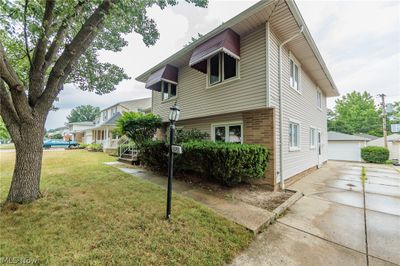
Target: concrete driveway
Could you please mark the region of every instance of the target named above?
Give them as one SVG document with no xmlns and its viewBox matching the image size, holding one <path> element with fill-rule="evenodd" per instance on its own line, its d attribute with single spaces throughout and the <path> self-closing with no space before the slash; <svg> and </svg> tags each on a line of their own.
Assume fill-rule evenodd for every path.
<svg viewBox="0 0 400 266">
<path fill-rule="evenodd" d="M 307 176 L 289 188 L 301 191 L 306 195 L 288 210 L 286 214 L 264 232 L 257 237 L 248 250 L 235 259 L 232 265 L 367 265 L 367 253 L 369 265 L 400 265 L 400 173 L 391 166 L 340 162 L 331 161 L 317 171 Z M 368 179 L 365 186 L 365 213 L 364 211 L 363 190 L 360 178 L 362 166 L 366 166 L 366 174 Z"/>
</svg>

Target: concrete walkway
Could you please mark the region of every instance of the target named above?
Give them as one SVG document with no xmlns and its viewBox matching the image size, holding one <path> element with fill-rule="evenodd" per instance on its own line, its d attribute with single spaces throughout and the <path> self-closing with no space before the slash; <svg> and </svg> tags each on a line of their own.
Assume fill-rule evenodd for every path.
<svg viewBox="0 0 400 266">
<path fill-rule="evenodd" d="M 173 191 L 195 200 L 207 206 L 223 216 L 247 228 L 255 233 L 261 230 L 263 226 L 268 225 L 273 219 L 275 214 L 264 209 L 235 200 L 225 198 L 223 194 L 219 197 L 209 191 L 199 188 L 195 188 L 194 186 L 178 180 L 173 180 Z M 124 172 L 146 180 L 166 188 L 167 186 L 167 179 L 165 176 L 161 176 L 149 171 L 142 169 L 127 168 L 124 164 L 117 162 L 105 163 L 113 166 Z"/>
<path fill-rule="evenodd" d="M 367 265 L 367 248 L 369 265 L 400 265 L 400 175 L 392 166 L 336 162 L 330 162 L 321 169 L 304 178 L 289 188 L 301 191 L 306 195 L 289 209 L 286 214 L 256 238 L 248 250 L 235 259 L 232 265 Z M 365 198 L 366 202 L 365 220 L 362 187 L 360 179 L 362 165 L 366 167 L 367 178 Z"/>
</svg>

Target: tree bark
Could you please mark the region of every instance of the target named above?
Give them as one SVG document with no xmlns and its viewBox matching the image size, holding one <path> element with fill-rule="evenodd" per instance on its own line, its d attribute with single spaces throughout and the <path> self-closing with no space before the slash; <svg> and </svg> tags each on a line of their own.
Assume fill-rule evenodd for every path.
<svg viewBox="0 0 400 266">
<path fill-rule="evenodd" d="M 16 161 L 12 181 L 7 199 L 7 202 L 20 203 L 20 204 L 32 202 L 40 197 L 40 181 L 42 161 L 44 128 L 43 125 L 44 122 L 36 121 L 35 126 L 31 124 L 25 124 L 21 125 L 19 130 L 21 139 L 17 141 L 14 141 L 16 152 Z"/>
</svg>

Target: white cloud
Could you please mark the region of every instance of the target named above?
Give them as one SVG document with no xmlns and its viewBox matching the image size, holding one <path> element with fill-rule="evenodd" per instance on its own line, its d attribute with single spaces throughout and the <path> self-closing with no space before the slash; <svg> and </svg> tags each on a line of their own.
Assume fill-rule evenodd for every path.
<svg viewBox="0 0 400 266">
<path fill-rule="evenodd" d="M 366 90 L 373 95 L 383 92 L 388 95 L 387 101 L 400 100 L 400 2 L 392 1 L 298 1 L 297 4 L 321 52 L 342 95 L 353 90 L 361 91 Z M 179 5 L 161 10 L 157 8 L 152 8 L 149 13 L 157 23 L 160 34 L 160 38 L 155 46 L 147 47 L 143 44 L 140 34 L 131 33 L 126 38 L 130 44 L 119 53 L 105 52 L 101 54 L 101 60 L 116 64 L 123 68 L 132 79 L 123 81 L 114 92 L 101 96 L 87 92 L 83 92 L 71 86 L 67 86 L 60 95 L 60 102 L 56 103 L 60 110 L 49 114 L 46 127 L 51 128 L 60 126 L 66 121 L 66 116 L 72 108 L 82 104 L 90 104 L 104 108 L 117 102 L 137 98 L 149 97 L 152 93 L 144 88 L 144 84 L 138 82 L 133 79 L 149 68 L 155 65 L 183 47 L 191 38 L 199 33 L 204 34 L 208 32 L 252 5 L 256 0 L 217 0 L 210 1 L 208 9 L 197 8 L 183 1 Z M 328 106 L 332 107 L 335 99 L 329 99 Z"/>
</svg>

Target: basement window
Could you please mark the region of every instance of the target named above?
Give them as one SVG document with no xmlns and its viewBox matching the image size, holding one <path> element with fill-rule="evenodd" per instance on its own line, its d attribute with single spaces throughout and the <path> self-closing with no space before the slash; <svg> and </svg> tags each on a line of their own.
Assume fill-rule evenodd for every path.
<svg viewBox="0 0 400 266">
<path fill-rule="evenodd" d="M 212 140 L 218 142 L 239 143 L 243 143 L 243 138 L 242 140 L 243 132 L 242 123 L 233 123 L 231 124 L 225 124 L 213 125 L 212 128 Z"/>
</svg>

